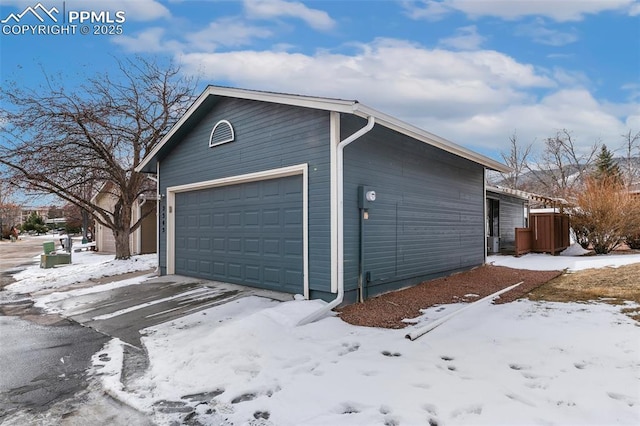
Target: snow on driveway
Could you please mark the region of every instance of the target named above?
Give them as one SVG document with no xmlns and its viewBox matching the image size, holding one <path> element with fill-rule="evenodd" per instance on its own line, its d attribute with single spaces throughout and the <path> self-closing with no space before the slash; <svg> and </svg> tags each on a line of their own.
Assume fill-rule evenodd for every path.
<svg viewBox="0 0 640 426">
<path fill-rule="evenodd" d="M 334 317 L 298 328 L 296 322 L 323 304 L 318 301 L 293 301 L 262 308 L 254 299 L 241 299 L 232 307 L 243 312 L 242 316 L 227 315 L 216 308 L 149 329 L 143 342 L 149 352 L 150 368 L 128 392 L 114 389 L 121 399 L 152 414 L 161 425 L 190 418 L 206 425 L 321 425 L 578 424 L 583 425 L 640 424 L 640 328 L 615 306 L 603 304 L 570 304 L 521 301 L 503 305 L 479 305 L 412 343 L 403 336 L 412 329 L 392 330 L 351 326 Z M 572 256 L 529 255 L 511 260 L 513 267 L 545 268 L 558 258 L 552 269 L 583 267 L 582 259 Z M 457 307 L 447 306 L 427 309 L 416 327 L 440 317 Z M 589 265 L 614 265 L 640 261 L 640 256 L 629 255 L 597 262 L 590 256 Z"/>
<path fill-rule="evenodd" d="M 298 328 L 295 323 L 325 302 L 301 300 L 279 303 L 253 295 L 144 330 L 143 342 L 149 354 L 150 366 L 144 374 L 125 389 L 120 381 L 123 343 L 114 339 L 94 357 L 94 366 L 109 393 L 146 412 L 159 424 L 198 422 L 207 425 L 327 425 L 576 424 L 585 425 L 640 424 L 640 328 L 616 306 L 601 304 L 569 304 L 522 301 L 501 305 L 479 305 L 413 342 L 403 337 L 411 328 L 392 330 L 351 326 L 332 316 Z M 488 261 L 506 261 L 512 267 L 564 269 L 613 265 L 640 261 L 639 255 L 578 257 L 570 256 L 529 255 L 518 258 L 495 256 Z M 421 326 L 454 308 L 447 306 L 427 309 L 417 326 Z M 51 271 L 47 282 L 62 282 L 63 267 Z M 33 275 L 27 275 L 14 287 L 25 288 Z M 106 275 L 111 264 L 102 262 L 99 272 Z M 84 272 L 79 269 L 73 273 L 81 276 Z"/>
</svg>

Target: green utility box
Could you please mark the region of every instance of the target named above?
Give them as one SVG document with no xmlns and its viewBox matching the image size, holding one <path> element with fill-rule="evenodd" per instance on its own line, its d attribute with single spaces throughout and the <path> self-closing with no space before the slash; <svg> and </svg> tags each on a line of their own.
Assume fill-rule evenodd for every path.
<svg viewBox="0 0 640 426">
<path fill-rule="evenodd" d="M 41 255 L 40 268 L 51 268 L 57 265 L 67 264 L 71 264 L 71 253 L 56 253 L 55 246 L 55 242 L 43 242 L 43 248 L 44 254 Z"/>
<path fill-rule="evenodd" d="M 46 242 L 44 243 L 43 244 L 43 251 L 45 255 L 55 252 L 55 243 L 53 242 Z"/>
<path fill-rule="evenodd" d="M 41 255 L 41 259 L 40 266 L 42 268 L 51 268 L 57 265 L 66 264 L 71 264 L 71 254 L 67 253 L 58 253 L 54 254 L 45 254 Z"/>
</svg>

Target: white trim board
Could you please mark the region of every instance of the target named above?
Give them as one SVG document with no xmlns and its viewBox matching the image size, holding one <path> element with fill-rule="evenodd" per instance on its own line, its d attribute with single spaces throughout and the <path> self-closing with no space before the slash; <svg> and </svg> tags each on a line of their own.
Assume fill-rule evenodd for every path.
<svg viewBox="0 0 640 426">
<path fill-rule="evenodd" d="M 356 101 L 279 93 L 215 86 L 208 86 L 185 113 L 154 148 L 145 156 L 135 170 L 141 172 L 158 154 L 163 147 L 167 143 L 205 101 L 209 96 L 227 97 L 295 106 L 335 112 L 352 114 L 364 118 L 373 116 L 378 124 L 405 135 L 481 165 L 487 168 L 502 172 L 512 171 L 509 167 L 493 159 L 478 153 L 391 116 L 369 107 Z"/>
<path fill-rule="evenodd" d="M 274 179 L 291 176 L 302 175 L 303 205 L 303 288 L 305 298 L 309 300 L 309 288 L 308 219 L 308 165 L 305 163 L 296 165 L 246 174 L 175 186 L 166 187 L 167 210 L 166 247 L 166 272 L 169 276 L 175 273 L 175 194 L 197 190 L 206 189 L 250 182 Z"/>
</svg>

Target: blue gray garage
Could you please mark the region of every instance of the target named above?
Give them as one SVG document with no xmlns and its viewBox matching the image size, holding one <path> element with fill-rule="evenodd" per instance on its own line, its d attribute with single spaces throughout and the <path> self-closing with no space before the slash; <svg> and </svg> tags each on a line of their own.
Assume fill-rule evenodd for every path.
<svg viewBox="0 0 640 426">
<path fill-rule="evenodd" d="M 355 301 L 483 264 L 486 258 L 485 217 L 485 170 L 509 171 L 507 167 L 498 162 L 355 101 L 209 86 L 135 170 L 156 175 L 158 182 L 158 261 L 161 275 L 178 274 L 300 294 L 309 299 L 320 298 L 331 302 L 329 306 Z"/>
<path fill-rule="evenodd" d="M 176 193 L 175 252 L 177 274 L 294 293 L 303 293 L 303 261 L 302 180 L 300 176 L 280 178 Z"/>
</svg>

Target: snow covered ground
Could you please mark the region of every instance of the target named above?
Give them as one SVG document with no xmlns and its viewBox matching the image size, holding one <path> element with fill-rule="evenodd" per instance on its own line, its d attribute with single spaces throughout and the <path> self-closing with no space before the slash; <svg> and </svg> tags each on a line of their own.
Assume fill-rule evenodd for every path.
<svg viewBox="0 0 640 426">
<path fill-rule="evenodd" d="M 333 316 L 298 328 L 296 322 L 323 304 L 319 301 L 295 301 L 280 303 L 252 296 L 145 330 L 143 340 L 151 362 L 145 374 L 124 389 L 119 380 L 123 356 L 123 343 L 114 339 L 94 356 L 94 366 L 108 392 L 132 406 L 149 413 L 160 424 L 191 421 L 209 425 L 425 425 L 478 424 L 578 424 L 583 425 L 640 424 L 640 328 L 620 311 L 621 307 L 602 304 L 569 304 L 522 301 L 501 305 L 482 304 L 467 311 L 413 342 L 403 338 L 407 332 L 460 308 L 452 305 L 428 308 L 415 325 L 399 330 L 354 327 Z M 532 269 L 580 269 L 640 262 L 640 255 L 581 257 L 571 256 L 526 255 L 520 258 L 493 256 L 488 260 L 498 265 Z M 49 270 L 46 280 L 29 268 L 10 289 L 23 291 L 57 283 L 69 283 L 67 266 Z M 105 275 L 122 264 L 103 262 L 94 270 L 96 254 L 88 253 L 86 263 L 79 258 L 73 276 L 82 278 L 89 269 Z M 44 295 L 62 299 L 63 292 Z M 72 291 L 99 291 L 99 287 Z"/>
<path fill-rule="evenodd" d="M 47 290 L 53 291 L 77 283 L 81 283 L 93 279 L 122 274 L 130 272 L 149 270 L 157 267 L 157 255 L 153 254 L 138 256 L 134 256 L 126 261 L 115 261 L 113 255 L 101 254 L 89 251 L 72 252 L 72 264 L 66 265 L 60 265 L 53 268 L 43 269 L 39 267 L 40 255 L 34 256 L 34 266 L 27 268 L 13 276 L 17 282 L 7 287 L 7 290 L 17 293 L 32 293 Z M 98 291 L 106 288 L 97 288 Z"/>
</svg>

